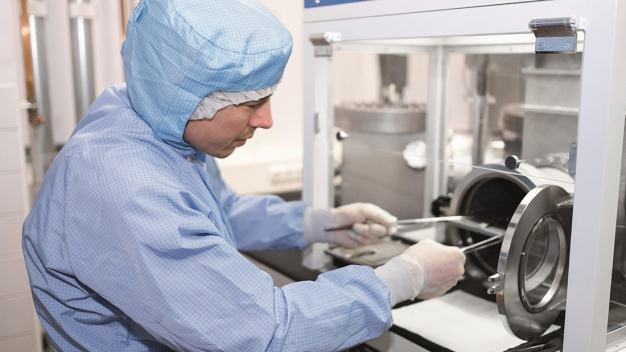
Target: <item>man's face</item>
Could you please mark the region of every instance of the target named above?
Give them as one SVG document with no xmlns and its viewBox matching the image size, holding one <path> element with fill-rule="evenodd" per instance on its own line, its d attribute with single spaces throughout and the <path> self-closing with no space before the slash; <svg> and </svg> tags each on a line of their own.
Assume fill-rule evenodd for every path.
<svg viewBox="0 0 626 352">
<path fill-rule="evenodd" d="M 272 127 L 273 123 L 270 104 L 270 96 L 258 101 L 249 102 L 238 105 L 230 105 L 218 111 L 212 119 L 190 120 L 186 125 L 183 137 L 184 141 L 188 143 L 197 149 L 211 156 L 219 158 L 224 158 L 232 154 L 236 147 L 243 146 L 247 140 L 253 137 L 256 128 L 268 129 Z"/>
</svg>

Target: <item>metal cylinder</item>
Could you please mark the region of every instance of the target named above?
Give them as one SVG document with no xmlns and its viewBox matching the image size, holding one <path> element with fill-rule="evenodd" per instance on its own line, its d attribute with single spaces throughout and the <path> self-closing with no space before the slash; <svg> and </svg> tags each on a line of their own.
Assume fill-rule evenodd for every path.
<svg viewBox="0 0 626 352">
<path fill-rule="evenodd" d="M 335 108 L 335 125 L 349 133 L 353 132 L 375 134 L 413 134 L 425 131 L 426 112 L 424 106 L 415 104 L 407 105 L 360 104 L 343 104 Z"/>
</svg>

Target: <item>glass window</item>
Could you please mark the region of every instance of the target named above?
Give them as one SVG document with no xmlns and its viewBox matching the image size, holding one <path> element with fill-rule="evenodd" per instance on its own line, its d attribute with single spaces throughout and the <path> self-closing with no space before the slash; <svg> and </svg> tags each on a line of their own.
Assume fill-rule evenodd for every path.
<svg viewBox="0 0 626 352">
<path fill-rule="evenodd" d="M 575 174 L 569 155 L 577 148 L 583 40 L 579 38 L 577 54 L 535 54 L 535 38 L 531 33 L 511 35 L 378 40 L 341 42 L 333 46 L 334 130 L 346 132 L 335 145 L 336 200 L 339 205 L 360 202 L 376 203 L 401 219 L 440 216 L 456 217 L 436 226 L 402 226 L 396 237 L 410 242 L 429 237 L 461 247 L 471 246 L 494 237 L 500 238 L 467 254 L 467 278 L 461 289 L 495 301 L 495 297 L 485 297 L 485 288 L 492 287 L 489 277 L 505 271 L 515 275 L 499 277 L 508 289 L 509 309 L 517 316 L 504 319 L 504 328 L 521 339 L 533 339 L 544 333 L 552 323 L 562 324 L 565 305 Z M 622 231 L 626 231 L 626 220 L 622 225 L 618 222 L 609 331 L 626 323 L 626 265 Z M 624 180 L 619 204 L 626 208 Z M 505 249 L 515 252 L 507 263 Z M 512 292 L 518 301 L 510 304 Z"/>
<path fill-rule="evenodd" d="M 342 179 L 336 192 L 339 204 L 349 204 L 355 202 L 368 202 L 377 204 L 400 218 L 415 218 L 424 216 L 426 125 L 426 105 L 428 98 L 429 55 L 425 53 L 397 53 L 393 54 L 373 53 L 338 52 L 334 56 L 334 116 L 336 129 L 348 133 L 348 138 L 335 144 L 337 172 Z M 418 154 L 417 160 L 407 161 L 402 155 L 406 149 Z"/>
<path fill-rule="evenodd" d="M 609 337 L 607 338 L 607 342 L 616 341 L 626 337 L 626 164 L 625 160 L 626 156 L 626 137 L 623 145 L 620 183 L 617 213 L 617 220 L 615 236 L 615 242 L 610 296 L 608 326 Z"/>
</svg>

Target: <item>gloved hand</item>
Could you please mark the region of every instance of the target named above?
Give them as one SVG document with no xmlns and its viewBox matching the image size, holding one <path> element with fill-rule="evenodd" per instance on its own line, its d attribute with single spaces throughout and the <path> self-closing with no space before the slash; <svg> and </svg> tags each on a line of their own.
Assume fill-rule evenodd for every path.
<svg viewBox="0 0 626 352">
<path fill-rule="evenodd" d="M 425 239 L 410 247 L 402 254 L 375 270 L 376 274 L 387 283 L 391 294 L 391 300 L 392 306 L 399 302 L 417 297 L 421 299 L 428 299 L 442 295 L 455 285 L 464 273 L 465 255 L 456 247 L 442 245 L 429 239 Z"/>
<path fill-rule="evenodd" d="M 343 206 L 331 210 L 330 222 L 333 227 L 354 224 L 352 230 L 335 231 L 333 242 L 343 247 L 352 248 L 372 242 L 379 237 L 396 232 L 395 223 L 398 219 L 376 205 L 365 203 L 354 203 Z"/>
<path fill-rule="evenodd" d="M 394 224 L 398 219 L 381 208 L 372 204 L 366 203 L 352 203 L 354 204 L 345 205 L 334 209 L 324 210 L 308 208 L 305 213 L 304 222 L 304 235 L 305 241 L 309 244 L 317 242 L 335 243 L 343 247 L 352 248 L 369 243 L 381 236 L 395 232 L 396 227 L 388 224 Z M 327 232 L 323 229 L 326 227 L 335 227 L 352 224 L 354 223 L 352 230 L 347 230 Z"/>
<path fill-rule="evenodd" d="M 427 299 L 442 295 L 455 285 L 464 273 L 465 256 L 458 247 L 442 245 L 430 239 L 425 239 L 407 249 L 399 258 L 408 264 L 414 279 L 414 293 L 418 298 Z"/>
</svg>

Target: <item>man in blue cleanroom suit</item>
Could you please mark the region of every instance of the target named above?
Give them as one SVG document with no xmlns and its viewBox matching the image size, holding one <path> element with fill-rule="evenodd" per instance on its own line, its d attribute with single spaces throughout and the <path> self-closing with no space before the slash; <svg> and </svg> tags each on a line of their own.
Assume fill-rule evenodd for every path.
<svg viewBox="0 0 626 352">
<path fill-rule="evenodd" d="M 109 87 L 97 99 L 49 170 L 23 229 L 23 248 L 37 313 L 58 351 L 337 351 L 378 336 L 392 325 L 390 307 L 401 300 L 439 296 L 454 285 L 463 271 L 464 255 L 457 249 L 426 241 L 414 246 L 376 271 L 368 267 L 350 266 L 322 274 L 315 282 L 297 282 L 278 289 L 270 277 L 241 255 L 238 250 L 302 248 L 313 242 L 333 242 L 350 247 L 390 232 L 385 225 L 396 219 L 373 204 L 353 204 L 330 210 L 312 210 L 303 202 L 284 202 L 275 196 L 238 196 L 223 182 L 213 157 L 226 157 L 253 135 L 256 128 L 269 128 L 272 124 L 269 97 L 279 83 L 292 48 L 291 34 L 256 0 L 141 0 L 131 17 L 122 51 L 127 83 Z M 355 223 L 354 230 L 328 234 L 323 226 Z"/>
</svg>

